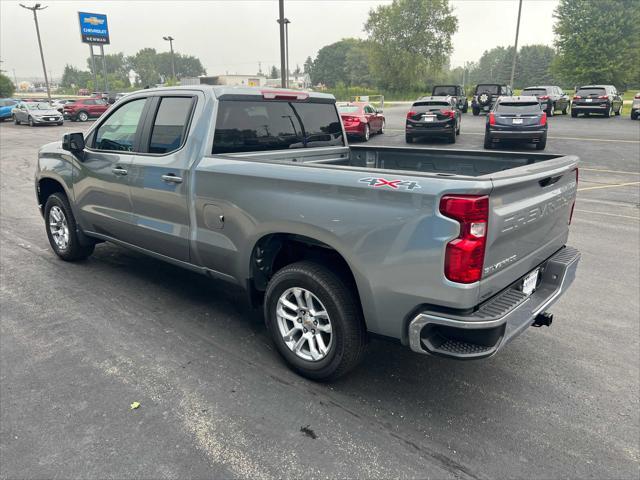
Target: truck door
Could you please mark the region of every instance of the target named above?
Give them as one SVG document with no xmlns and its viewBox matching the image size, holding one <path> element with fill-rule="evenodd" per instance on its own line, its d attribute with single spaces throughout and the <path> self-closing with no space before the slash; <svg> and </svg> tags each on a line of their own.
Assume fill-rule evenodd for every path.
<svg viewBox="0 0 640 480">
<path fill-rule="evenodd" d="M 152 97 L 141 139 L 141 151 L 133 156 L 129 175 L 134 231 L 133 245 L 179 260 L 188 262 L 190 258 L 189 245 L 189 218 L 188 203 L 189 181 L 188 171 L 191 157 L 183 147 L 196 99 L 192 94 L 182 95 L 178 93 Z"/>
<path fill-rule="evenodd" d="M 128 177 L 132 158 L 142 126 L 142 120 L 147 98 L 136 98 L 118 107 L 91 132 L 87 138 L 87 147 L 83 154 L 81 167 L 74 179 L 74 190 L 75 202 L 78 207 L 81 225 L 87 230 L 127 242 L 131 241 L 132 228 L 131 205 Z"/>
</svg>

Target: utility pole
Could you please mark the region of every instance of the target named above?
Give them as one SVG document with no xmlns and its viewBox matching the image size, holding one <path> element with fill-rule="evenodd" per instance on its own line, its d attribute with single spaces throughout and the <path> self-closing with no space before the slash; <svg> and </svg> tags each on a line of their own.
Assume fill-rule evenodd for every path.
<svg viewBox="0 0 640 480">
<path fill-rule="evenodd" d="M 284 5 L 284 0 L 279 0 L 279 17 L 278 21 L 279 25 L 280 42 L 281 70 L 281 87 L 285 89 L 288 85 L 288 79 L 286 73 L 286 68 L 285 37 L 285 28 Z"/>
<path fill-rule="evenodd" d="M 292 22 L 287 18 L 284 19 L 285 27 L 285 48 L 286 68 L 287 88 L 289 85 L 289 80 L 290 76 L 289 67 L 289 54 L 288 29 L 288 25 Z"/>
<path fill-rule="evenodd" d="M 512 63 L 511 75 L 510 80 L 510 86 L 513 88 L 515 72 L 517 54 L 518 42 L 519 30 L 521 14 L 522 4 L 522 0 L 519 0 L 519 4 L 518 13 L 516 33 L 514 49 Z"/>
<path fill-rule="evenodd" d="M 16 75 L 15 70 L 16 69 L 13 69 L 13 73 L 14 79 L 15 88 L 18 89 L 18 84 Z"/>
<path fill-rule="evenodd" d="M 48 7 L 42 7 L 40 3 L 36 3 L 33 7 L 28 7 L 22 4 L 20 4 L 21 7 L 32 11 L 34 19 L 36 30 L 38 43 L 39 47 L 43 70 L 47 92 L 48 100 L 51 104 L 51 96 L 49 82 L 47 75 L 47 71 L 45 63 L 39 28 L 37 17 L 37 11 L 46 9 Z"/>
<path fill-rule="evenodd" d="M 175 67 L 174 52 L 172 43 L 175 39 L 171 36 L 165 36 L 162 38 L 166 41 L 169 41 L 170 44 L 171 58 L 172 76 L 174 80 L 177 80 L 176 76 Z"/>
</svg>

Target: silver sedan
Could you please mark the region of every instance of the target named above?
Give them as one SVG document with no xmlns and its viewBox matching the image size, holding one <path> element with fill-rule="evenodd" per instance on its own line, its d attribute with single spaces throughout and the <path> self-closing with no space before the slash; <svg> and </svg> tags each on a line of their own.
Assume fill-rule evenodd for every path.
<svg viewBox="0 0 640 480">
<path fill-rule="evenodd" d="M 15 124 L 18 125 L 22 123 L 26 123 L 32 126 L 43 124 L 50 124 L 63 125 L 63 118 L 62 114 L 48 103 L 42 102 L 21 102 L 13 108 L 12 113 L 13 119 Z"/>
</svg>

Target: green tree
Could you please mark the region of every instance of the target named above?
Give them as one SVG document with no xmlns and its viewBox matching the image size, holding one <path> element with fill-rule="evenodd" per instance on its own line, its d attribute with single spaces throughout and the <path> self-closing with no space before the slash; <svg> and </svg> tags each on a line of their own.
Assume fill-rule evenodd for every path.
<svg viewBox="0 0 640 480">
<path fill-rule="evenodd" d="M 316 58 L 313 62 L 311 74 L 311 79 L 314 84 L 322 83 L 330 87 L 335 87 L 338 83 L 342 83 L 348 86 L 352 84 L 363 84 L 363 79 L 369 77 L 369 64 L 366 43 L 362 40 L 351 38 L 347 38 L 326 46 L 320 49 Z M 305 62 L 305 69 L 307 66 L 307 62 Z"/>
<path fill-rule="evenodd" d="M 66 89 L 88 88 L 88 83 L 92 76 L 89 71 L 83 71 L 76 68 L 72 66 L 67 64 L 64 69 L 63 74 L 61 81 L 61 86 Z"/>
<path fill-rule="evenodd" d="M 312 75 L 313 67 L 313 62 L 312 57 L 308 56 L 304 63 L 303 68 L 303 72 L 311 76 Z"/>
<path fill-rule="evenodd" d="M 528 45 L 522 47 L 518 53 L 516 68 L 516 73 L 513 87 L 518 88 L 525 88 L 529 86 L 543 85 L 547 85 L 556 83 L 551 72 L 551 66 L 555 56 L 555 52 L 552 48 L 545 45 Z"/>
<path fill-rule="evenodd" d="M 7 76 L 1 73 L 0 74 L 0 97 L 5 98 L 10 97 L 14 94 L 15 90 L 15 86 Z"/>
<path fill-rule="evenodd" d="M 269 78 L 272 79 L 276 79 L 280 78 L 280 71 L 276 66 L 272 66 L 269 74 Z"/>
<path fill-rule="evenodd" d="M 174 53 L 175 68 L 176 78 L 191 77 L 196 77 L 207 74 L 198 57 L 186 55 L 178 53 Z M 163 52 L 156 55 L 155 63 L 158 72 L 164 79 L 172 77 L 171 52 Z"/>
<path fill-rule="evenodd" d="M 369 17 L 365 25 L 365 29 L 372 44 L 370 61 L 371 71 L 376 83 L 381 87 L 396 90 L 403 90 L 415 87 L 423 87 L 426 83 L 427 77 L 434 72 L 439 72 L 446 63 L 452 50 L 452 35 L 457 31 L 458 21 L 454 15 L 448 0 L 394 0 L 391 5 L 382 5 L 369 12 Z"/>
<path fill-rule="evenodd" d="M 135 71 L 139 78 L 140 85 L 145 86 L 153 86 L 161 82 L 160 74 L 157 69 L 156 61 L 157 53 L 155 49 L 151 48 L 145 48 L 138 51 L 135 55 L 127 57 L 126 62 L 129 67 Z"/>
<path fill-rule="evenodd" d="M 556 21 L 554 26 L 555 42 L 558 54 L 553 63 L 552 69 L 555 74 L 566 83 L 578 85 L 591 83 L 600 84 L 613 84 L 621 88 L 640 82 L 640 8 L 636 0 L 561 0 L 554 13 Z"/>
<path fill-rule="evenodd" d="M 513 51 L 513 47 L 504 48 L 500 46 L 484 52 L 480 59 L 470 72 L 470 83 L 474 84 L 481 83 L 503 83 L 508 84 L 510 79 Z"/>
</svg>

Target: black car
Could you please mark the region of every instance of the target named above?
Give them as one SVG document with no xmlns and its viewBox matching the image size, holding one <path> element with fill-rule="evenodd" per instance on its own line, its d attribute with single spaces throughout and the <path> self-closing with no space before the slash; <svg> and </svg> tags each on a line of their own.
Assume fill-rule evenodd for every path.
<svg viewBox="0 0 640 480">
<path fill-rule="evenodd" d="M 633 120 L 640 118 L 640 93 L 639 91 L 634 97 L 631 108 L 630 117 Z"/>
<path fill-rule="evenodd" d="M 464 86 L 460 85 L 435 85 L 432 90 L 432 96 L 450 96 L 454 98 L 458 109 L 460 109 L 462 113 L 466 113 L 468 109 L 468 102 L 465 91 Z"/>
<path fill-rule="evenodd" d="M 413 104 L 406 116 L 406 122 L 405 137 L 407 143 L 412 143 L 417 137 L 430 137 L 435 136 L 446 137 L 450 143 L 456 143 L 456 135 L 460 134 L 461 122 L 461 113 L 457 106 L 453 97 L 445 96 L 430 96 L 421 98 Z"/>
<path fill-rule="evenodd" d="M 484 84 L 479 84 L 476 86 L 472 100 L 472 111 L 474 116 L 478 116 L 481 111 L 488 112 L 491 110 L 499 96 L 509 96 L 513 95 L 511 87 L 503 84 L 492 84 L 486 83 Z"/>
<path fill-rule="evenodd" d="M 522 92 L 522 96 L 535 96 L 539 101 L 542 107 L 546 112 L 548 116 L 553 116 L 555 112 L 559 110 L 565 116 L 570 106 L 570 98 L 559 86 L 536 86 L 534 87 L 527 87 Z"/>
<path fill-rule="evenodd" d="M 546 145 L 548 127 L 547 122 L 547 117 L 536 97 L 530 96 L 517 96 L 513 97 L 500 97 L 487 117 L 484 141 L 484 147 L 488 149 L 493 147 L 497 142 L 512 141 L 534 143 L 538 150 L 543 150 Z"/>
<path fill-rule="evenodd" d="M 586 116 L 592 113 L 601 114 L 608 118 L 615 113 L 615 115 L 620 115 L 623 107 L 623 100 L 613 85 L 591 85 L 579 87 L 574 95 L 571 107 L 571 115 L 574 119 L 581 113 Z"/>
</svg>

